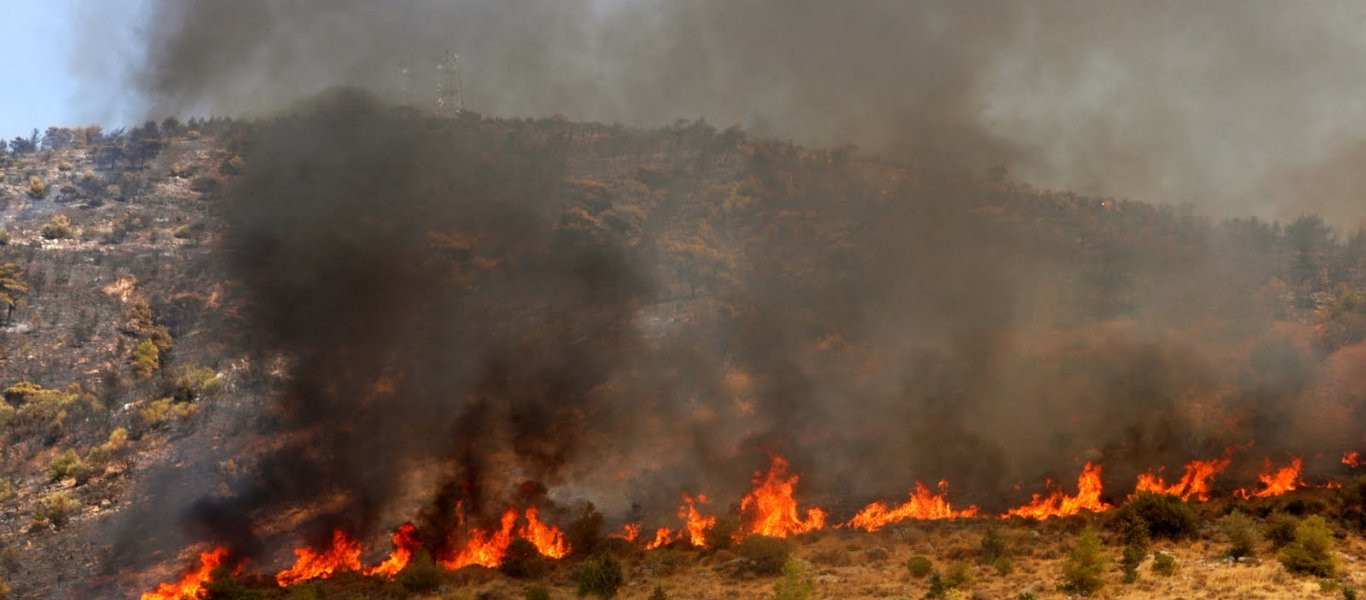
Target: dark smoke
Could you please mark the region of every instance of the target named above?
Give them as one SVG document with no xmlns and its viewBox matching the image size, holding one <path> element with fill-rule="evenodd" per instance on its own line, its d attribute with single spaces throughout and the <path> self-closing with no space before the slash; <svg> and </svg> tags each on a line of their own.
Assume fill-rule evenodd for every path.
<svg viewBox="0 0 1366 600">
<path fill-rule="evenodd" d="M 285 440 L 225 494 L 196 500 L 185 519 L 193 536 L 231 543 L 246 556 L 266 548 L 252 527 L 293 507 L 317 508 L 304 533 L 321 536 L 338 526 L 367 534 L 393 525 L 414 502 L 430 523 L 442 523 L 458 500 L 483 519 L 512 503 L 590 499 L 619 517 L 634 503 L 650 519 L 668 519 L 683 490 L 737 499 L 770 451 L 790 457 L 814 501 L 900 497 L 914 480 L 949 479 L 962 500 L 999 510 L 1012 483 L 1073 478 L 1082 460 L 1102 460 L 1118 488 L 1140 469 L 1211 457 L 1254 440 L 1261 455 L 1307 451 L 1354 433 L 1310 419 L 1300 403 L 1320 388 L 1312 345 L 1282 334 L 1266 288 L 1272 256 L 1255 253 L 1257 225 L 1216 227 L 1198 217 L 1143 205 L 1039 194 L 987 169 L 1007 164 L 1068 180 L 1079 172 L 1129 185 L 1172 172 L 1146 159 L 1178 144 L 1160 131 L 1119 152 L 1111 135 L 1145 130 L 1170 115 L 1160 107 L 1126 107 L 1141 113 L 1118 132 L 1080 122 L 1061 124 L 1062 158 L 987 122 L 994 78 L 1019 48 L 1038 49 L 1037 61 L 1083 69 L 1075 47 L 1055 47 L 1059 26 L 1094 44 L 1115 18 L 1070 13 L 1071 4 L 718 1 L 630 4 L 561 0 L 441 2 L 197 0 L 157 3 L 139 85 L 154 115 L 202 111 L 257 115 L 243 153 L 249 168 L 222 200 L 230 232 L 222 255 L 250 308 L 246 319 L 261 359 L 287 363 L 288 381 L 262 431 Z M 552 114 L 651 124 L 693 115 L 818 144 L 859 143 L 891 163 L 684 125 L 655 132 L 544 121 L 442 118 L 406 108 L 397 67 L 413 56 L 425 61 L 452 45 L 461 52 L 471 105 L 502 114 Z M 654 164 L 663 161 L 661 183 L 635 172 L 628 188 L 597 182 L 582 164 Z M 1171 6 L 1153 16 L 1127 7 L 1136 31 L 1170 26 Z M 1154 183 L 1151 191 L 1207 189 L 1216 176 Z M 1041 73 L 1072 99 L 1067 73 Z M 1125 30 L 1120 49 L 1139 54 L 1138 33 Z"/>
</svg>

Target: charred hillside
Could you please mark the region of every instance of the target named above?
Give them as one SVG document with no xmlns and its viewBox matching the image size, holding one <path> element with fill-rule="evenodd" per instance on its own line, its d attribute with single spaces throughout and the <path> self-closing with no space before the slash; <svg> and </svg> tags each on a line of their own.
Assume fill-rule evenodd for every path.
<svg viewBox="0 0 1366 600">
<path fill-rule="evenodd" d="M 901 499 L 916 482 L 950 481 L 952 504 L 992 516 L 1028 505 L 1047 479 L 1067 482 L 1098 464 L 1093 508 L 1119 505 L 1144 473 L 1174 477 L 1193 460 L 1227 458 L 1203 495 L 1157 487 L 1188 499 L 1255 496 L 1271 488 L 1259 475 L 1295 461 L 1298 487 L 1347 480 L 1342 453 L 1362 447 L 1366 315 L 1366 235 L 1337 233 L 1314 215 L 1286 223 L 1211 219 L 1179 209 L 1036 189 L 997 172 L 967 172 L 930 161 L 891 163 L 863 157 L 853 149 L 812 149 L 689 121 L 649 130 L 550 119 L 439 118 L 342 90 L 261 121 L 167 121 L 116 132 L 52 129 L 0 155 L 5 301 L 1 383 L 0 576 L 16 597 L 128 597 L 175 578 L 208 544 L 255 577 L 290 567 L 296 547 L 327 549 L 339 531 L 365 544 L 367 565 L 379 560 L 394 527 L 411 520 L 418 545 L 437 563 L 458 569 L 471 540 L 513 518 L 562 525 L 594 513 L 611 528 L 677 529 L 680 499 L 744 533 L 801 533 L 782 524 L 766 529 L 754 512 L 765 470 L 774 485 L 799 482 L 798 525 L 811 526 L 816 505 L 831 525 L 849 521 L 872 500 Z M 589 556 L 572 536 L 540 554 Z M 662 542 L 708 547 L 700 529 Z"/>
</svg>

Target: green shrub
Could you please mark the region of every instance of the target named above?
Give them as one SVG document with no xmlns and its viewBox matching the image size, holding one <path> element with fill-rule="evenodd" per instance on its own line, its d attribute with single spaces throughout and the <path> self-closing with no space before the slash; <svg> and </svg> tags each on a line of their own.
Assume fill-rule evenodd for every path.
<svg viewBox="0 0 1366 600">
<path fill-rule="evenodd" d="M 1274 548 L 1279 549 L 1294 541 L 1296 530 L 1300 523 L 1299 519 L 1287 513 L 1277 512 L 1268 517 L 1265 524 L 1265 537 L 1272 542 Z"/>
<path fill-rule="evenodd" d="M 806 562 L 790 558 L 782 567 L 782 578 L 775 583 L 773 600 L 810 600 L 814 590 L 814 582 L 807 572 Z"/>
<path fill-rule="evenodd" d="M 1354 587 L 1344 585 L 1341 590 L 1342 594 L 1344 600 L 1357 600 L 1358 594 Z"/>
<path fill-rule="evenodd" d="M 1344 516 L 1353 521 L 1360 527 L 1366 527 L 1366 476 L 1358 476 L 1340 490 L 1339 494 L 1342 500 Z"/>
<path fill-rule="evenodd" d="M 43 225 L 40 231 L 42 238 L 51 240 L 73 238 L 73 230 L 71 226 L 69 218 L 64 214 L 58 213 L 51 218 L 49 222 Z"/>
<path fill-rule="evenodd" d="M 48 495 L 38 501 L 34 514 L 34 518 L 37 523 L 50 525 L 55 528 L 59 529 L 63 527 L 69 522 L 70 518 L 79 508 L 81 504 L 64 491 L 59 491 Z"/>
<path fill-rule="evenodd" d="M 779 574 L 791 555 L 791 544 L 785 539 L 759 535 L 751 535 L 742 540 L 737 550 L 738 555 L 746 561 L 746 566 L 751 572 L 761 575 L 775 575 Z"/>
<path fill-rule="evenodd" d="M 914 578 L 923 578 L 928 576 L 933 572 L 934 568 L 932 561 L 928 557 L 916 555 L 909 558 L 906 564 L 910 575 Z"/>
<path fill-rule="evenodd" d="M 155 343 L 149 339 L 143 339 L 135 348 L 132 361 L 135 372 L 142 378 L 150 377 L 161 365 L 160 351 Z"/>
<path fill-rule="evenodd" d="M 1226 552 L 1227 556 L 1235 559 L 1254 555 L 1261 538 L 1255 520 L 1240 511 L 1235 510 L 1219 519 L 1218 524 L 1220 529 L 1228 540 L 1230 545 Z"/>
<path fill-rule="evenodd" d="M 1101 551 L 1100 541 L 1094 530 L 1088 526 L 1079 536 L 1063 568 L 1063 582 L 1061 587 L 1064 591 L 1085 596 L 1089 596 L 1103 587 L 1106 567 L 1106 560 Z"/>
<path fill-rule="evenodd" d="M 1159 552 L 1154 555 L 1152 567 L 1153 572 L 1165 576 L 1170 576 L 1174 574 L 1177 568 L 1177 564 L 1174 556 L 1163 552 Z"/>
<path fill-rule="evenodd" d="M 26 191 L 29 196 L 34 199 L 42 199 L 47 193 L 47 186 L 43 180 L 36 176 L 30 176 L 29 185 Z"/>
<path fill-rule="evenodd" d="M 929 574 L 927 583 L 928 587 L 926 595 L 927 598 L 944 598 L 947 594 L 949 588 L 945 585 L 943 577 L 936 569 Z"/>
<path fill-rule="evenodd" d="M 585 502 L 580 506 L 576 516 L 569 523 L 566 527 L 565 538 L 570 548 L 571 555 L 575 557 L 584 557 L 596 554 L 602 549 L 604 538 L 603 531 L 605 520 L 602 514 L 596 510 L 594 505 L 590 502 Z"/>
<path fill-rule="evenodd" d="M 1013 572 L 1014 566 L 1009 547 L 998 527 L 993 525 L 988 528 L 981 541 L 978 555 L 978 559 L 981 564 L 992 566 L 1000 575 L 1005 576 Z"/>
<path fill-rule="evenodd" d="M 540 553 L 536 546 L 528 540 L 519 537 L 513 540 L 509 545 L 499 565 L 499 570 L 507 576 L 515 578 L 522 578 L 537 577 L 545 573 L 549 568 L 548 562 Z"/>
<path fill-rule="evenodd" d="M 624 584 L 624 575 L 620 563 L 608 552 L 584 561 L 575 574 L 579 596 L 594 595 L 600 598 L 611 598 L 615 596 L 618 590 Z"/>
<path fill-rule="evenodd" d="M 1131 498 L 1119 511 L 1119 518 L 1123 521 L 1140 521 L 1146 525 L 1147 531 L 1153 537 L 1177 540 L 1194 536 L 1198 532 L 1199 518 L 1194 509 L 1175 495 L 1140 492 Z"/>
<path fill-rule="evenodd" d="M 211 368 L 190 366 L 179 370 L 174 380 L 173 387 L 169 394 L 176 402 L 195 402 L 216 391 L 221 387 L 221 380 L 217 373 Z M 152 342 L 155 347 L 155 341 Z"/>
<path fill-rule="evenodd" d="M 1324 519 L 1317 514 L 1304 519 L 1296 528 L 1294 540 L 1283 547 L 1278 555 L 1279 561 L 1292 573 L 1313 575 L 1328 578 L 1333 577 L 1336 571 L 1336 562 L 1333 555 L 1334 547 L 1333 533 Z"/>
<path fill-rule="evenodd" d="M 428 552 L 420 549 L 414 555 L 408 564 L 395 576 L 395 581 L 405 590 L 415 593 L 428 593 L 434 591 L 440 586 L 442 577 L 442 569 L 437 566 Z"/>
<path fill-rule="evenodd" d="M 93 473 L 93 469 L 88 466 L 74 449 L 68 449 L 51 460 L 46 470 L 49 481 L 53 482 L 68 478 L 73 478 L 78 486 L 87 482 Z"/>
<path fill-rule="evenodd" d="M 1139 574 L 1138 569 L 1147 554 L 1147 546 L 1142 544 L 1131 543 L 1126 545 L 1123 552 L 1121 565 L 1123 569 L 1124 576 L 1123 579 L 1124 583 L 1133 583 L 1137 581 Z"/>
<path fill-rule="evenodd" d="M 963 561 L 959 561 L 952 564 L 943 579 L 944 585 L 949 589 L 959 589 L 972 585 L 976 580 L 969 564 Z"/>
<path fill-rule="evenodd" d="M 551 594 L 549 588 L 543 585 L 535 585 L 527 588 L 524 592 L 524 596 L 525 600 L 551 600 Z"/>
<path fill-rule="evenodd" d="M 159 427 L 171 419 L 184 419 L 196 413 L 196 406 L 191 403 L 174 403 L 171 398 L 162 398 L 148 403 L 139 412 L 139 417 L 144 427 L 151 429 Z"/>
</svg>

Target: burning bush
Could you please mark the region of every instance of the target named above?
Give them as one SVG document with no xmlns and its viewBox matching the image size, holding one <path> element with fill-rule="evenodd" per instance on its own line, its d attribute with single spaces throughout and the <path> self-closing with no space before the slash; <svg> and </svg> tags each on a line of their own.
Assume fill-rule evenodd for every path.
<svg viewBox="0 0 1366 600">
<path fill-rule="evenodd" d="M 1314 515 L 1303 520 L 1295 529 L 1294 540 L 1282 548 L 1278 556 L 1281 563 L 1292 573 L 1305 574 L 1328 578 L 1334 576 L 1336 568 L 1333 533 L 1322 516 Z"/>
<path fill-rule="evenodd" d="M 440 586 L 442 574 L 441 570 L 433 560 L 429 552 L 425 550 L 419 550 L 405 568 L 399 572 L 396 578 L 397 583 L 406 590 L 416 593 L 427 593 L 435 590 Z"/>
<path fill-rule="evenodd" d="M 1104 576 L 1107 566 L 1107 561 L 1102 553 L 1100 540 L 1093 529 L 1087 527 L 1079 536 L 1063 568 L 1063 581 L 1060 587 L 1066 592 L 1087 596 L 1093 594 L 1104 586 Z"/>
<path fill-rule="evenodd" d="M 791 553 L 791 544 L 786 540 L 779 538 L 761 535 L 751 535 L 743 539 L 738 547 L 738 555 L 745 560 L 746 568 L 751 572 L 761 575 L 777 575 L 781 572 Z"/>
<path fill-rule="evenodd" d="M 605 521 L 604 517 L 591 502 L 585 502 L 580 508 L 575 518 L 567 525 L 565 535 L 570 548 L 571 555 L 577 557 L 584 557 L 591 556 L 600 551 L 604 541 L 603 529 Z"/>
<path fill-rule="evenodd" d="M 609 553 L 604 553 L 597 557 L 585 560 L 574 575 L 578 585 L 578 595 L 583 596 L 591 594 L 601 598 L 613 598 L 625 580 L 621 564 Z"/>
</svg>

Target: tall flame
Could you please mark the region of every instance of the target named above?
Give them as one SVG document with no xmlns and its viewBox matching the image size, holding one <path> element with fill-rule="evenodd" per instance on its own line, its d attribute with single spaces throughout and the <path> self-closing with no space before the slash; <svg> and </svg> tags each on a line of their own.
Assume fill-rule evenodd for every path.
<svg viewBox="0 0 1366 600">
<path fill-rule="evenodd" d="M 1042 519 L 1074 515 L 1083 510 L 1098 512 L 1108 510 L 1109 506 L 1100 500 L 1102 489 L 1100 466 L 1087 462 L 1078 478 L 1078 494 L 1070 497 L 1060 490 L 1054 490 L 1046 497 L 1034 493 L 1030 503 L 1007 511 L 1002 517 L 1021 517 Z"/>
<path fill-rule="evenodd" d="M 140 600 L 203 600 L 207 594 L 205 586 L 210 580 L 213 571 L 222 565 L 228 554 L 227 548 L 217 547 L 199 554 L 199 567 L 185 573 L 177 582 L 163 582 L 151 591 L 141 595 Z"/>
<path fill-rule="evenodd" d="M 517 534 L 533 543 L 542 555 L 552 558 L 562 558 L 569 554 L 569 548 L 564 539 L 563 533 L 555 526 L 542 523 L 538 518 L 538 510 L 533 507 L 525 510 L 526 525 Z"/>
<path fill-rule="evenodd" d="M 686 525 L 686 531 L 690 544 L 695 547 L 703 547 L 705 543 L 705 535 L 707 530 L 714 526 L 717 520 L 715 516 L 707 516 L 700 513 L 695 504 L 705 504 L 709 502 L 705 495 L 699 493 L 695 498 L 684 493 L 683 497 L 684 503 L 679 510 L 679 515 Z"/>
<path fill-rule="evenodd" d="M 421 546 L 416 527 L 411 523 L 405 522 L 397 529 L 392 538 L 394 549 L 386 560 L 366 571 L 367 575 L 383 576 L 392 579 L 407 566 L 415 551 Z"/>
<path fill-rule="evenodd" d="M 1235 495 L 1245 499 L 1254 497 L 1261 498 L 1277 496 L 1292 491 L 1304 485 L 1300 478 L 1302 462 L 1300 457 L 1293 457 L 1290 465 L 1273 470 L 1269 459 L 1264 470 L 1258 477 L 1261 489 L 1257 490 L 1240 489 L 1235 491 Z"/>
<path fill-rule="evenodd" d="M 526 523 L 520 528 L 516 528 L 519 513 L 514 509 L 509 509 L 501 516 L 500 527 L 497 531 L 475 530 L 469 533 L 464 545 L 452 555 L 438 560 L 440 564 L 449 569 L 458 569 L 471 565 L 479 565 L 492 568 L 499 565 L 513 539 L 520 537 L 529 540 L 542 555 L 553 558 L 564 558 L 570 550 L 561 530 L 554 526 L 540 522 L 537 511 L 534 507 L 526 509 L 524 514 Z"/>
<path fill-rule="evenodd" d="M 917 481 L 908 501 L 894 508 L 889 508 L 886 503 L 879 501 L 870 504 L 851 519 L 846 525 L 870 531 L 875 531 L 887 525 L 907 519 L 928 520 L 949 520 L 975 517 L 980 510 L 974 505 L 956 511 L 947 500 L 948 482 L 941 479 L 938 485 L 940 493 L 935 495 L 929 487 Z"/>
<path fill-rule="evenodd" d="M 673 541 L 674 536 L 673 531 L 669 528 L 657 528 L 654 539 L 646 545 L 646 549 L 654 549 L 659 548 Z"/>
<path fill-rule="evenodd" d="M 804 519 L 799 513 L 797 503 L 793 494 L 795 486 L 799 479 L 797 475 L 787 476 L 788 461 L 774 454 L 770 470 L 765 474 L 756 472 L 754 480 L 755 488 L 741 499 L 741 508 L 750 518 L 749 532 L 774 537 L 785 537 L 824 528 L 826 515 L 821 508 L 809 508 Z"/>
<path fill-rule="evenodd" d="M 1151 472 L 1140 474 L 1135 492 L 1150 492 L 1180 496 L 1184 501 L 1194 497 L 1202 501 L 1208 500 L 1211 492 L 1211 483 L 1214 476 L 1228 468 L 1232 458 L 1227 455 L 1223 458 L 1208 460 L 1194 460 L 1186 465 L 1181 479 L 1168 486 L 1161 477 Z"/>
<path fill-rule="evenodd" d="M 277 574 L 276 579 L 280 586 L 285 587 L 307 580 L 329 578 L 342 572 L 361 570 L 362 545 L 343 530 L 334 530 L 331 545 L 325 550 L 318 552 L 311 548 L 301 547 L 294 550 L 297 558 L 293 566 Z"/>
</svg>

